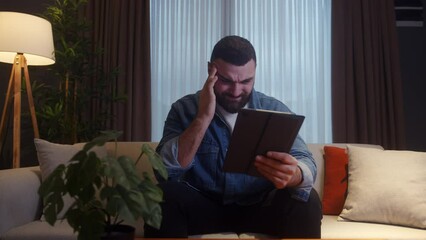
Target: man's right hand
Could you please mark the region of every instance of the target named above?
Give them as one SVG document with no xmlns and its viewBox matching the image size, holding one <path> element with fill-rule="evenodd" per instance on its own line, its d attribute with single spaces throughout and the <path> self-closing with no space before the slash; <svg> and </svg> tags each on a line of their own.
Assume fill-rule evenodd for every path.
<svg viewBox="0 0 426 240">
<path fill-rule="evenodd" d="M 178 161 L 183 168 L 188 167 L 195 155 L 207 129 L 211 122 L 214 116 L 216 107 L 216 97 L 214 91 L 214 86 L 218 78 L 216 75 L 217 70 L 214 63 L 209 63 L 208 68 L 209 75 L 200 93 L 199 105 L 198 112 L 196 117 L 187 129 L 180 135 L 178 143 Z"/>
<path fill-rule="evenodd" d="M 208 69 L 209 75 L 202 89 L 200 94 L 199 105 L 197 116 L 197 118 L 204 122 L 206 120 L 209 125 L 215 113 L 216 103 L 216 97 L 214 91 L 214 86 L 218 78 L 216 75 L 217 71 L 216 65 L 213 63 L 208 62 Z"/>
</svg>

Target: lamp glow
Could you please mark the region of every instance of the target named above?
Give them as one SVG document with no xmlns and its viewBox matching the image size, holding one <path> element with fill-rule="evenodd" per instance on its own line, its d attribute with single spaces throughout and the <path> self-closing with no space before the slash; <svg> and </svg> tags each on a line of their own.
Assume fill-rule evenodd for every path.
<svg viewBox="0 0 426 240">
<path fill-rule="evenodd" d="M 0 62 L 13 63 L 16 53 L 22 53 L 25 55 L 28 65 L 49 65 L 55 62 L 54 48 L 52 30 L 50 22 L 42 18 L 28 14 L 12 12 L 0 12 Z"/>
</svg>

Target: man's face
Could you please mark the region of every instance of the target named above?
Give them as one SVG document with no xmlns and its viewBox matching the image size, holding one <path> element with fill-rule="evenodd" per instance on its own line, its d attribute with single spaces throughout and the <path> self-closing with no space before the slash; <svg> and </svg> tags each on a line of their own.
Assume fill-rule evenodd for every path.
<svg viewBox="0 0 426 240">
<path fill-rule="evenodd" d="M 255 80 L 255 76 L 256 66 L 254 60 L 250 60 L 249 62 L 242 66 L 236 66 L 226 62 L 220 59 L 217 59 L 211 64 L 216 67 L 217 71 L 217 75 L 218 79 L 214 86 L 214 90 L 216 97 L 217 103 L 221 105 L 225 110 L 231 113 L 235 113 L 245 106 L 249 99 L 252 92 Z"/>
</svg>

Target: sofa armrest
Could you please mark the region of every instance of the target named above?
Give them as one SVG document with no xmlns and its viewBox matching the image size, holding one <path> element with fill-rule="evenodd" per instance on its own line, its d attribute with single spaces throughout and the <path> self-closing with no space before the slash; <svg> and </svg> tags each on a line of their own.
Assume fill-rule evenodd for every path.
<svg viewBox="0 0 426 240">
<path fill-rule="evenodd" d="M 41 175 L 39 167 L 30 167 L 15 169 L 0 170 L 0 238 L 8 229 L 28 223 L 40 218 L 41 214 L 41 199 L 38 194 L 38 189 L 41 182 Z"/>
</svg>

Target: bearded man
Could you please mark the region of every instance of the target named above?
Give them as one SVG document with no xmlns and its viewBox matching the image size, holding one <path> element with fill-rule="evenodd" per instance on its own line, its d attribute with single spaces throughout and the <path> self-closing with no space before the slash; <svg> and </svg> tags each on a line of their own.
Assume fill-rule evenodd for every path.
<svg viewBox="0 0 426 240">
<path fill-rule="evenodd" d="M 320 226 L 322 217 L 320 200 L 313 186 L 317 171 L 315 162 L 305 143 L 301 137 L 297 137 L 289 153 L 269 151 L 264 155 L 255 156 L 255 166 L 264 177 L 256 177 L 238 173 L 223 172 L 223 164 L 239 109 L 248 108 L 290 112 L 289 108 L 283 103 L 276 99 L 254 90 L 256 67 L 256 54 L 253 46 L 248 40 L 238 36 L 228 36 L 221 39 L 214 47 L 208 67 L 208 77 L 202 89 L 196 93 L 185 96 L 173 104 L 166 120 L 162 138 L 156 151 L 161 155 L 169 173 L 169 178 L 159 182 L 164 194 L 164 201 L 161 206 L 163 215 L 161 229 L 155 229 L 145 224 L 145 237 L 182 238 L 194 235 L 223 232 L 249 233 L 260 233 L 279 238 L 321 238 Z"/>
</svg>

